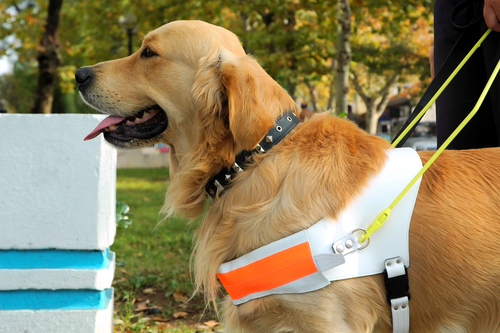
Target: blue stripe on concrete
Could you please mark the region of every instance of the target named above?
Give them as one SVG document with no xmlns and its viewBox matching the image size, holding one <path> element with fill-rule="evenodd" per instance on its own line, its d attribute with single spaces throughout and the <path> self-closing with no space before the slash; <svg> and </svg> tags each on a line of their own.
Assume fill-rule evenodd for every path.
<svg viewBox="0 0 500 333">
<path fill-rule="evenodd" d="M 78 269 L 94 269 L 109 268 L 112 258 L 112 254 L 108 248 L 104 251 L 63 250 L 0 250 L 0 269 Z"/>
<path fill-rule="evenodd" d="M 26 290 L 0 291 L 0 311 L 3 310 L 103 310 L 107 308 L 112 300 L 113 290 L 114 289 L 110 288 L 103 291 L 91 290 Z"/>
</svg>

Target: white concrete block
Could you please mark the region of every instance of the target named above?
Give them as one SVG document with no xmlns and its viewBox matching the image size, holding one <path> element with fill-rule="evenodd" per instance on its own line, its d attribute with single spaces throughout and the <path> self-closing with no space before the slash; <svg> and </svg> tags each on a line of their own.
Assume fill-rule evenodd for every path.
<svg viewBox="0 0 500 333">
<path fill-rule="evenodd" d="M 0 117 L 0 249 L 44 249 L 48 248 L 67 249 L 106 249 L 113 243 L 115 232 L 115 212 L 116 150 L 104 141 L 102 136 L 84 143 L 83 139 L 104 117 L 100 115 L 83 115 L 77 114 L 51 115 L 3 114 Z"/>
<path fill-rule="evenodd" d="M 113 332 L 113 297 L 103 308 L 71 310 L 60 309 L 50 310 L 14 310 L 0 311 L 0 333 L 15 333 L 19 332 L 28 333 L 109 333 Z"/>
<path fill-rule="evenodd" d="M 47 268 L 41 269 L 0 269 L 0 290 L 16 290 L 35 289 L 54 290 L 58 289 L 62 290 L 67 289 L 83 289 L 104 290 L 110 288 L 114 277 L 115 267 L 115 254 L 109 251 L 111 258 L 106 267 L 97 269 L 91 268 L 85 268 L 77 269 L 67 268 L 51 269 Z"/>
</svg>

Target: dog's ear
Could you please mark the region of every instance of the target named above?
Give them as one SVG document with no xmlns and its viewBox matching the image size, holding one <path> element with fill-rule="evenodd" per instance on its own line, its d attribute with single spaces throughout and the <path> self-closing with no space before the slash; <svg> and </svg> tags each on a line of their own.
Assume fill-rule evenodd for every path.
<svg viewBox="0 0 500 333">
<path fill-rule="evenodd" d="M 274 120 L 270 113 L 266 108 L 263 101 L 263 96 L 266 92 L 266 81 L 271 79 L 254 59 L 249 56 L 237 56 L 227 50 L 222 50 L 220 54 L 220 78 L 227 97 L 229 117 L 229 126 L 235 141 L 239 148 L 249 150 L 255 147 L 274 124 Z"/>
</svg>

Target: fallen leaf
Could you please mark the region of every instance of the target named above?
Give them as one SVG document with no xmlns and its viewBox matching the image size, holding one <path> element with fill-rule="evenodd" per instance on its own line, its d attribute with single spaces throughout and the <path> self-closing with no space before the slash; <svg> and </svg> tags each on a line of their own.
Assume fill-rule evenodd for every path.
<svg viewBox="0 0 500 333">
<path fill-rule="evenodd" d="M 143 293 L 146 294 L 152 294 L 154 293 L 154 289 L 152 288 L 147 288 L 143 290 Z"/>
<path fill-rule="evenodd" d="M 182 291 L 178 291 L 173 294 L 175 301 L 180 302 L 186 302 L 188 301 L 188 297 L 185 296 Z"/>
<path fill-rule="evenodd" d="M 122 325 L 124 324 L 123 320 L 116 318 L 113 320 L 113 325 Z"/>
<path fill-rule="evenodd" d="M 161 317 L 151 317 L 151 320 L 159 322 L 168 322 L 169 320 L 165 318 Z M 161 325 L 164 326 L 166 325 Z"/>
<path fill-rule="evenodd" d="M 183 312 L 175 312 L 174 314 L 173 312 L 173 316 L 175 319 L 182 318 L 186 318 L 188 314 L 189 313 Z"/>
<path fill-rule="evenodd" d="M 220 324 L 220 323 L 214 320 L 209 320 L 211 321 L 204 322 L 204 325 L 209 326 L 207 327 L 212 328 Z"/>
<path fill-rule="evenodd" d="M 200 329 L 204 330 L 209 329 L 211 328 L 205 325 L 199 325 L 196 327 L 199 331 Z"/>
<path fill-rule="evenodd" d="M 135 312 L 141 312 L 146 310 L 150 308 L 148 306 L 149 300 L 147 300 L 147 301 L 136 303 L 135 308 Z"/>
</svg>

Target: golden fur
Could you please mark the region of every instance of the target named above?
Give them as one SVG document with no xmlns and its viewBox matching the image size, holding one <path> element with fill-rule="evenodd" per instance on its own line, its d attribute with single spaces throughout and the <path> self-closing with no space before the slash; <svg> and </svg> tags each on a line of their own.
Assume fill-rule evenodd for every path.
<svg viewBox="0 0 500 333">
<path fill-rule="evenodd" d="M 109 114 L 128 116 L 147 105 L 158 104 L 166 113 L 169 121 L 167 129 L 157 139 L 135 140 L 121 146 L 145 146 L 159 141 L 171 146 L 171 181 L 163 211 L 169 215 L 175 212 L 196 218 L 202 211 L 205 203 L 204 186 L 220 169 L 233 163 L 235 154 L 242 149 L 251 149 L 259 142 L 278 116 L 287 110 L 299 111 L 293 99 L 250 57 L 245 54 L 236 36 L 222 28 L 197 21 L 176 21 L 149 33 L 144 39 L 141 49 L 129 57 L 95 65 L 96 77 L 92 89 L 83 96 L 89 104 Z M 257 156 L 252 164 L 233 181 L 230 189 L 212 202 L 201 226 L 197 232 L 194 260 L 196 286 L 212 301 L 221 293 L 215 273 L 219 265 L 257 248 L 301 230 L 328 216 L 334 218 L 361 191 L 371 177 L 383 168 L 389 144 L 381 138 L 367 134 L 351 122 L 323 113 L 301 123 L 278 145 L 267 153 Z M 500 332 L 500 195 L 499 148 L 464 151 L 446 151 L 424 175 L 410 226 L 411 332 Z M 390 308 L 386 302 L 382 276 L 375 276 L 337 281 L 318 291 L 302 294 L 276 295 L 251 301 L 235 307 L 227 297 L 223 304 L 226 332 L 392 332 Z M 145 59 L 139 55 L 147 46 L 159 56 Z M 428 161 L 431 153 L 421 152 L 422 162 Z"/>
</svg>

